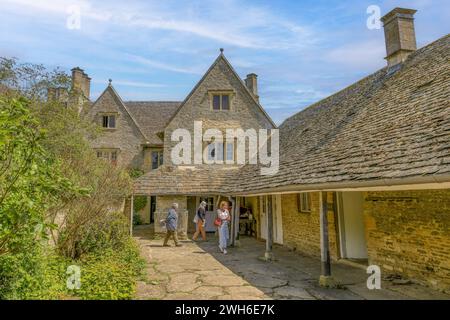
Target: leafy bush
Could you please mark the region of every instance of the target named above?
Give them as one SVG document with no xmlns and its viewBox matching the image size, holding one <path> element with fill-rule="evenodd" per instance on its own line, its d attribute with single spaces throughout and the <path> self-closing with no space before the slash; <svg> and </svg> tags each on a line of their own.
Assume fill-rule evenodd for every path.
<svg viewBox="0 0 450 320">
<path fill-rule="evenodd" d="M 142 219 L 140 215 L 140 214 L 135 212 L 133 215 L 133 225 L 142 225 L 143 223 Z"/>
<path fill-rule="evenodd" d="M 64 105 L 56 101 L 46 101 L 48 85 L 69 88 L 69 77 L 58 69 L 50 73 L 41 65 L 17 64 L 15 60 L 0 58 L 0 299 L 61 299 L 70 294 L 78 295 L 84 299 L 126 299 L 132 297 L 135 281 L 144 267 L 139 252 L 129 236 L 129 220 L 117 211 L 123 204 L 123 199 L 129 195 L 131 186 L 130 174 L 122 168 L 114 166 L 96 157 L 89 145 L 88 138 L 94 137 L 99 131 L 77 111 L 79 106 Z M 82 269 L 82 289 L 70 291 L 66 288 L 67 265 L 80 265 Z M 131 174 L 137 176 L 143 173 L 136 171 Z M 48 242 L 51 234 L 54 246 Z"/>
<path fill-rule="evenodd" d="M 0 257 L 0 299 L 61 299 L 67 296 L 65 274 L 68 262 L 50 251 L 45 252 L 39 247 L 35 247 L 33 251 L 26 251 L 15 254 L 10 254 Z"/>
<path fill-rule="evenodd" d="M 135 196 L 134 199 L 134 211 L 137 212 L 142 211 L 140 210 L 144 209 L 147 204 L 147 196 Z"/>
<path fill-rule="evenodd" d="M 65 244 L 70 243 L 70 248 L 72 251 L 72 257 L 81 258 L 86 254 L 99 253 L 109 250 L 122 250 L 130 237 L 129 232 L 129 223 L 123 213 L 117 212 L 106 212 L 100 216 L 94 217 L 87 223 L 82 224 L 77 230 L 76 234 L 69 234 L 72 228 L 63 229 L 59 237 L 58 245 L 63 246 L 59 248 L 64 253 L 68 248 L 64 247 Z M 70 237 L 70 241 L 66 239 Z"/>
<path fill-rule="evenodd" d="M 132 299 L 134 295 L 136 279 L 142 275 L 145 263 L 139 254 L 138 249 L 133 241 L 128 241 L 122 251 L 108 249 L 101 254 L 91 254 L 83 257 L 81 268 L 81 288 L 75 292 L 81 299 L 106 299 L 110 300 L 123 299 Z"/>
</svg>

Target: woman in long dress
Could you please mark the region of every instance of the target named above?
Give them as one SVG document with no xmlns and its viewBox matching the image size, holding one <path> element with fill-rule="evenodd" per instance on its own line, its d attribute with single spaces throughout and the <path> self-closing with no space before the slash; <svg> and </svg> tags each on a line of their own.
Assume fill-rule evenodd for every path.
<svg viewBox="0 0 450 320">
<path fill-rule="evenodd" d="M 217 211 L 217 217 L 221 220 L 221 224 L 218 226 L 219 240 L 219 248 L 222 253 L 227 254 L 227 244 L 229 237 L 229 222 L 231 221 L 231 217 L 229 211 L 229 205 L 227 201 L 222 201 L 220 204 L 219 208 Z"/>
</svg>

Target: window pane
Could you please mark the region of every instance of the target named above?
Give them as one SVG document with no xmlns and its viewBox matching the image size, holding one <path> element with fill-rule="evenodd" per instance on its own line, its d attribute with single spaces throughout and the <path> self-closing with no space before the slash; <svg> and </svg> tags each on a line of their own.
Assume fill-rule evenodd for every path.
<svg viewBox="0 0 450 320">
<path fill-rule="evenodd" d="M 214 95 L 213 98 L 213 110 L 220 110 L 220 95 Z"/>
<path fill-rule="evenodd" d="M 157 151 L 153 151 L 152 154 L 152 169 L 157 169 L 158 167 L 159 160 L 158 159 L 158 153 Z"/>
<path fill-rule="evenodd" d="M 231 109 L 229 107 L 229 96 L 227 95 L 222 95 L 222 110 L 227 110 Z"/>
<path fill-rule="evenodd" d="M 107 128 L 108 126 L 108 116 L 103 116 L 103 121 L 102 123 L 104 124 L 102 124 L 104 128 Z"/>
<path fill-rule="evenodd" d="M 111 128 L 115 128 L 115 116 L 109 116 L 109 127 Z"/>
<path fill-rule="evenodd" d="M 159 152 L 159 165 L 162 165 L 163 163 L 163 152 Z"/>
<path fill-rule="evenodd" d="M 118 152 L 115 151 L 111 152 L 111 159 L 112 161 L 116 161 L 117 159 L 117 153 Z"/>
<path fill-rule="evenodd" d="M 208 155 L 208 160 L 214 160 L 215 158 L 215 153 L 216 155 L 215 149 L 215 145 L 214 143 L 210 143 L 207 148 L 209 149 L 207 149 Z"/>
<path fill-rule="evenodd" d="M 234 143 L 227 143 L 226 156 L 226 160 L 234 160 Z"/>
<path fill-rule="evenodd" d="M 102 156 L 102 152 L 101 151 L 97 151 L 97 158 L 101 158 Z"/>
<path fill-rule="evenodd" d="M 219 160 L 223 161 L 224 159 L 224 144 L 220 142 L 221 143 L 217 142 L 219 143 L 216 143 L 217 156 L 217 160 Z"/>
</svg>

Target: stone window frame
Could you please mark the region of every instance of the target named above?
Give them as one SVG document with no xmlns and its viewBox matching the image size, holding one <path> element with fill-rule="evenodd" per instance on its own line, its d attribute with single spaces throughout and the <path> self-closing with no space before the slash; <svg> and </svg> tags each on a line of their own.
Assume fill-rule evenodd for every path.
<svg viewBox="0 0 450 320">
<path fill-rule="evenodd" d="M 297 200 L 297 209 L 299 213 L 311 213 L 312 204 L 311 193 L 309 192 L 300 192 L 302 193 L 298 193 L 296 198 Z"/>
<path fill-rule="evenodd" d="M 97 158 L 101 158 L 109 161 L 114 165 L 116 165 L 118 161 L 120 153 L 120 149 L 118 148 L 97 148 L 93 149 L 95 150 L 97 157 Z M 101 156 L 98 155 L 101 153 Z"/>
<path fill-rule="evenodd" d="M 118 124 L 118 119 L 120 114 L 117 112 L 98 112 L 98 114 L 100 125 L 103 130 L 112 131 L 117 130 Z M 106 116 L 114 116 L 114 122 L 115 126 L 113 127 L 104 127 L 103 124 L 103 117 L 105 117 Z"/>
<path fill-rule="evenodd" d="M 210 106 L 210 111 L 217 112 L 230 112 L 234 111 L 234 99 L 236 94 L 234 90 L 209 90 L 208 93 L 209 100 Z M 229 109 L 224 110 L 223 108 L 222 110 L 222 96 L 223 96 L 226 95 L 229 97 Z M 214 96 L 216 96 L 219 95 L 220 97 L 220 109 L 217 109 L 219 110 L 213 108 L 213 100 Z"/>
</svg>

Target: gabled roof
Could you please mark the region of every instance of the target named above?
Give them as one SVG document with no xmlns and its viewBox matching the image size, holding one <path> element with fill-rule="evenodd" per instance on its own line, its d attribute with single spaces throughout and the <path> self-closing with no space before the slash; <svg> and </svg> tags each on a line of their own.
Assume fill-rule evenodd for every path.
<svg viewBox="0 0 450 320">
<path fill-rule="evenodd" d="M 225 57 L 222 51 L 213 63 L 208 69 L 199 81 L 180 105 L 176 111 L 169 120 L 168 125 L 172 120 L 178 113 L 183 107 L 193 94 L 203 82 L 207 77 L 208 75 L 219 62 L 222 61 L 227 65 L 231 72 L 236 78 L 243 88 L 243 90 L 251 99 L 272 125 L 275 129 L 277 127 L 276 125 L 264 109 L 259 102 L 249 90 L 243 81 L 236 72 L 232 66 L 229 62 Z"/>
<path fill-rule="evenodd" d="M 290 186 L 297 186 L 299 190 L 311 190 L 318 186 L 353 185 L 370 182 L 380 185 L 388 185 L 396 181 L 426 178 L 430 181 L 450 181 L 450 36 L 446 35 L 434 42 L 412 53 L 405 62 L 391 69 L 384 68 L 339 92 L 314 104 L 286 120 L 280 127 L 280 171 L 274 176 L 261 176 L 257 168 L 248 166 L 243 169 L 238 178 L 240 183 L 234 183 L 236 192 L 252 192 Z"/>
<path fill-rule="evenodd" d="M 137 123 L 145 135 L 148 142 L 152 145 L 161 145 L 163 142 L 158 134 L 163 132 L 169 120 L 181 103 L 177 101 L 126 101 L 125 104 L 130 112 L 135 118 Z"/>
<path fill-rule="evenodd" d="M 110 83 L 102 93 L 96 100 L 92 105 L 91 107 L 95 106 L 102 98 L 107 92 L 110 92 L 117 103 L 117 104 L 123 108 L 128 116 L 129 116 L 136 127 L 141 134 L 143 139 L 147 140 L 147 138 L 138 124 L 136 120 L 132 114 L 129 111 L 127 107 L 122 100 L 120 96 L 114 88 Z M 109 111 L 115 111 L 113 108 Z M 111 107 L 113 106 L 108 106 Z M 104 110 L 107 111 L 109 110 Z"/>
</svg>

